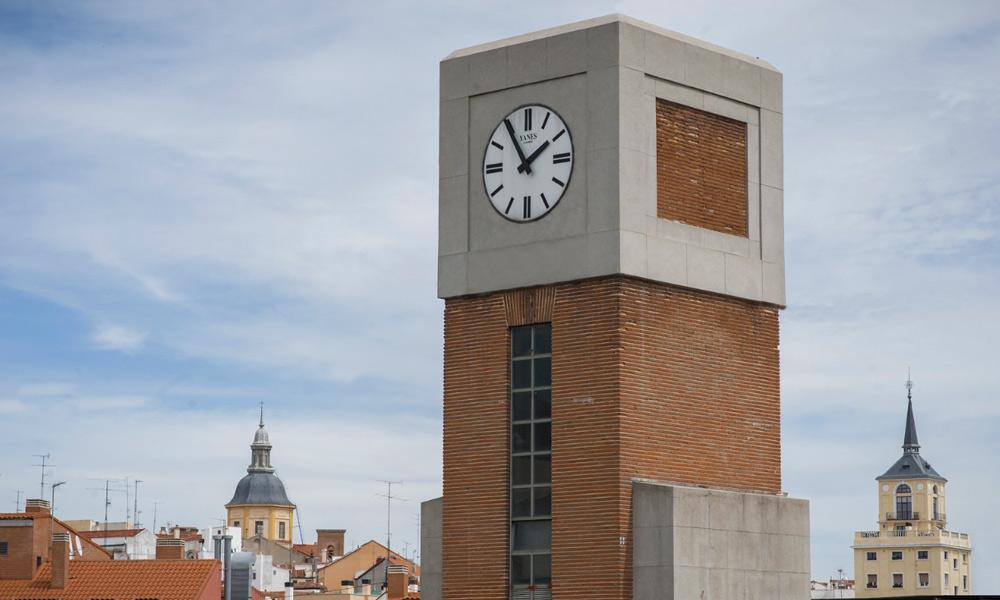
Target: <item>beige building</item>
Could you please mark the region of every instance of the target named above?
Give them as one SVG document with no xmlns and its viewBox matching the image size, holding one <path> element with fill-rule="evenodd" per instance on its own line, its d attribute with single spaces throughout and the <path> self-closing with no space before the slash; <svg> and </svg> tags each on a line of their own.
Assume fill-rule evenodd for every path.
<svg viewBox="0 0 1000 600">
<path fill-rule="evenodd" d="M 902 455 L 884 474 L 876 478 L 879 507 L 877 531 L 856 531 L 854 541 L 856 596 L 860 598 L 924 595 L 969 595 L 972 589 L 971 570 L 971 542 L 968 534 L 946 530 L 946 479 L 936 472 L 929 462 L 920 456 L 911 397 L 908 392 L 908 405 Z"/>
<path fill-rule="evenodd" d="M 245 476 L 239 481 L 232 499 L 226 504 L 228 525 L 241 528 L 243 539 L 249 539 L 255 536 L 262 536 L 270 540 L 291 544 L 295 505 L 289 500 L 282 482 L 275 474 L 275 470 L 270 461 L 271 444 L 263 422 L 263 412 L 251 446 L 252 459 Z"/>
</svg>

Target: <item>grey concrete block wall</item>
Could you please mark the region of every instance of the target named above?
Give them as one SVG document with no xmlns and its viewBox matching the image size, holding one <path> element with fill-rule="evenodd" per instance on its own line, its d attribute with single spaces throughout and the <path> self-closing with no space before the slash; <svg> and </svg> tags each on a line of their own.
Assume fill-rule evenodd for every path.
<svg viewBox="0 0 1000 600">
<path fill-rule="evenodd" d="M 442 532 L 443 498 L 437 498 L 421 503 L 420 560 L 421 571 L 420 582 L 421 599 L 426 600 L 440 600 L 442 596 Z"/>
<path fill-rule="evenodd" d="M 780 496 L 685 487 L 638 479 L 633 485 L 633 600 L 683 600 L 705 598 L 716 600 L 806 600 L 809 596 L 809 507 L 807 501 Z"/>
<path fill-rule="evenodd" d="M 444 298 L 614 274 L 625 274 L 780 305 L 785 304 L 783 222 L 782 76 L 769 63 L 620 15 L 611 15 L 456 51 L 441 62 L 439 249 L 438 294 Z M 747 123 L 748 237 L 733 236 L 657 218 L 656 189 L 655 105 L 658 97 Z M 572 178 L 560 203 L 545 217 L 528 223 L 506 221 L 491 207 L 484 189 L 480 163 L 490 134 L 504 116 L 519 105 L 535 102 L 550 106 L 562 116 L 572 133 L 575 158 Z"/>
</svg>

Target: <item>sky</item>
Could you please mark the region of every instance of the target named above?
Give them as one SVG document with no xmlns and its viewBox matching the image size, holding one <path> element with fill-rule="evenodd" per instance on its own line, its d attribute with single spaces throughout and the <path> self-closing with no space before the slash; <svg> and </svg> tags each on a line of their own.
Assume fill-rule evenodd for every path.
<svg viewBox="0 0 1000 600">
<path fill-rule="evenodd" d="M 247 464 L 260 401 L 274 447 L 273 461 L 299 509 L 300 533 L 309 542 L 316 528 L 346 528 L 349 547 L 386 534 L 385 480 L 399 481 L 392 507 L 393 546 L 412 554 L 418 541 L 418 502 L 441 494 L 441 310 L 436 294 L 438 61 L 454 49 L 616 11 L 767 60 L 784 72 L 785 191 L 787 307 L 781 315 L 783 487 L 811 502 L 812 570 L 817 579 L 853 571 L 852 531 L 876 528 L 876 477 L 900 455 L 910 367 L 921 452 L 948 480 L 948 527 L 973 534 L 975 592 L 1000 593 L 1000 526 L 994 514 L 1000 492 L 1000 410 L 995 373 L 1000 357 L 1000 4 L 993 2 L 430 2 L 59 2 L 0 0 L 0 510 L 13 510 L 18 491 L 39 495 L 38 454 L 50 453 L 49 481 L 60 481 L 55 510 L 61 518 L 103 518 L 105 481 L 111 482 L 111 519 L 126 517 L 125 481 L 139 480 L 139 522 L 216 525 Z"/>
</svg>

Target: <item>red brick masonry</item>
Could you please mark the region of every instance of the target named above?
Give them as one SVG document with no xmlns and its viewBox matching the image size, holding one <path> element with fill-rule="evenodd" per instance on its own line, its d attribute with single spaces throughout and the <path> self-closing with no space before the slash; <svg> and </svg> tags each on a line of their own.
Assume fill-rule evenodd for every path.
<svg viewBox="0 0 1000 600">
<path fill-rule="evenodd" d="M 778 330 L 778 307 L 620 276 L 445 301 L 443 594 L 446 600 L 503 599 L 507 597 L 508 501 L 508 326 L 551 320 L 553 327 L 553 597 L 559 600 L 605 598 L 623 600 L 631 599 L 631 480 L 638 478 L 769 493 L 780 492 L 780 420 Z"/>
</svg>

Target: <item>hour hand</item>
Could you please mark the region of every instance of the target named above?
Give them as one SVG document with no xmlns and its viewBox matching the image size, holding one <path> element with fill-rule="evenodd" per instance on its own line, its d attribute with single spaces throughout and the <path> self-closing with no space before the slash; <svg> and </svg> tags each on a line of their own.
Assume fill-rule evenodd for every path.
<svg viewBox="0 0 1000 600">
<path fill-rule="evenodd" d="M 517 137 L 513 127 L 508 118 L 504 118 L 504 123 L 508 132 L 511 141 L 514 146 L 521 163 L 518 168 L 518 172 L 526 172 L 527 174 L 531 174 L 529 163 L 526 161 L 525 156 L 517 140 Z"/>
<path fill-rule="evenodd" d="M 518 166 L 518 173 L 522 172 L 526 169 L 530 168 L 530 166 L 534 161 L 548 146 L 550 142 L 545 140 L 530 156 L 528 156 L 522 164 Z"/>
</svg>

